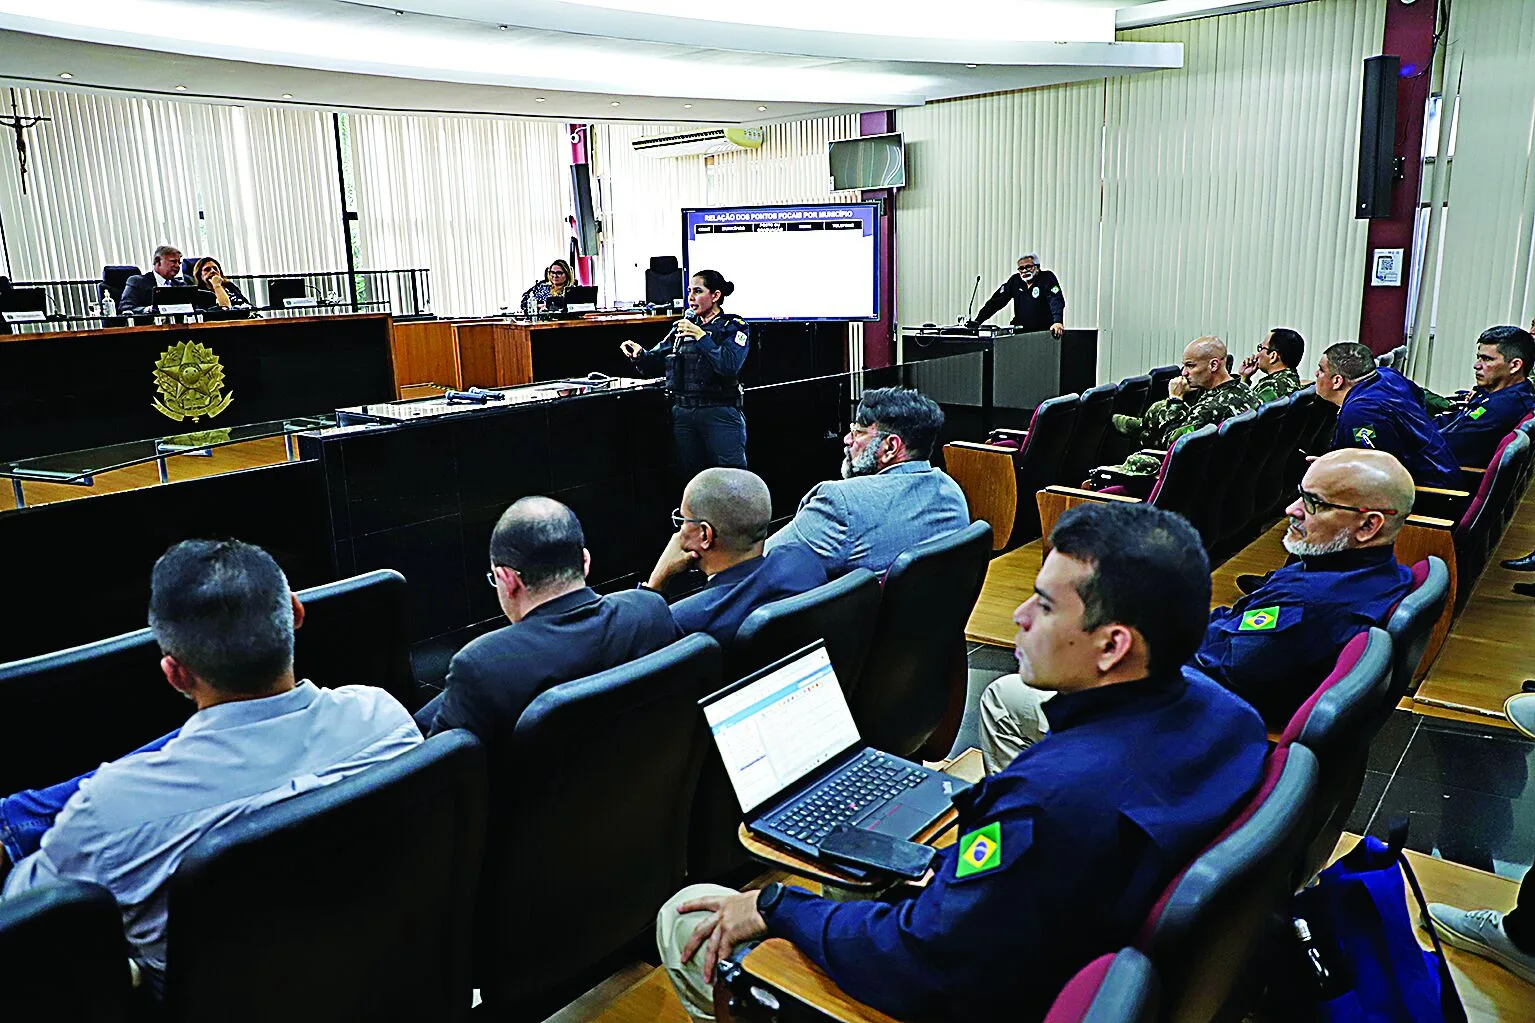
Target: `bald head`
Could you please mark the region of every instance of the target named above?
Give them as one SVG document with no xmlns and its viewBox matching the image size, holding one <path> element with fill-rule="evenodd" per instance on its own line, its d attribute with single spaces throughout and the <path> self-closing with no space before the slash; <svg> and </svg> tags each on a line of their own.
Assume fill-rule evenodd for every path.
<svg viewBox="0 0 1535 1023">
<path fill-rule="evenodd" d="M 1310 544 L 1330 544 L 1337 550 L 1392 545 L 1412 509 L 1415 493 L 1413 478 L 1403 465 L 1389 452 L 1348 447 L 1325 454 L 1310 465 L 1302 482 L 1302 489 L 1315 498 L 1344 508 L 1321 507 L 1313 514 L 1299 500 L 1289 509 L 1293 524 L 1299 511 L 1303 533 Z"/>
<path fill-rule="evenodd" d="M 518 500 L 503 513 L 493 530 L 490 542 L 490 559 L 492 564 L 513 569 L 527 588 L 535 591 L 548 587 L 582 581 L 585 575 L 584 536 L 580 522 L 571 509 L 560 502 L 547 497 L 533 496 Z"/>
<path fill-rule="evenodd" d="M 1220 338 L 1213 336 L 1202 336 L 1188 343 L 1183 354 L 1181 374 L 1189 387 L 1208 390 L 1221 385 L 1231 378 L 1226 365 L 1228 349 Z"/>
<path fill-rule="evenodd" d="M 770 492 L 764 481 L 751 471 L 733 468 L 711 468 L 700 473 L 687 485 L 683 497 L 683 512 L 686 517 L 708 521 L 713 530 L 715 544 L 723 550 L 737 553 L 751 550 L 766 538 L 772 514 Z"/>
</svg>

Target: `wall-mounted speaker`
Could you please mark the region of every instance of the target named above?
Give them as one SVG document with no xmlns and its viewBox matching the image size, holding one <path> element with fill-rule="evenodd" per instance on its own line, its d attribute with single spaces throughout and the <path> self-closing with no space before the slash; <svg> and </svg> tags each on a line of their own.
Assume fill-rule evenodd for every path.
<svg viewBox="0 0 1535 1023">
<path fill-rule="evenodd" d="M 1397 101 L 1397 84 L 1400 68 L 1400 58 L 1391 54 L 1365 58 L 1359 146 L 1359 160 L 1355 219 L 1389 217 L 1392 209 L 1392 185 L 1395 167 L 1395 145 Z"/>
</svg>

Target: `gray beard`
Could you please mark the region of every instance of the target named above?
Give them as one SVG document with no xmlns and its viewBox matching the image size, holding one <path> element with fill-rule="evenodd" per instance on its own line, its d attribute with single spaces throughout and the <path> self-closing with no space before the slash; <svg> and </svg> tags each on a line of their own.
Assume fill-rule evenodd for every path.
<svg viewBox="0 0 1535 1023">
<path fill-rule="evenodd" d="M 871 448 L 866 447 L 858 456 L 850 456 L 845 453 L 844 460 L 841 467 L 841 476 L 845 479 L 873 474 L 878 470 L 877 455 Z"/>
<path fill-rule="evenodd" d="M 1330 541 L 1319 544 L 1306 541 L 1292 539 L 1288 530 L 1283 539 L 1283 545 L 1288 552 L 1299 557 L 1314 557 L 1337 553 L 1349 549 L 1349 537 L 1346 533 L 1341 532 Z"/>
</svg>

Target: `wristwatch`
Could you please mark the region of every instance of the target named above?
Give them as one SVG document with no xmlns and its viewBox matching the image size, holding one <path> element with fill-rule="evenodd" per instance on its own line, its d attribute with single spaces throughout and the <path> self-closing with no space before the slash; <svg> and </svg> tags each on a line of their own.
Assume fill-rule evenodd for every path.
<svg viewBox="0 0 1535 1023">
<path fill-rule="evenodd" d="M 758 913 L 765 918 L 776 906 L 782 898 L 785 886 L 778 882 L 772 882 L 759 890 L 756 904 Z"/>
</svg>

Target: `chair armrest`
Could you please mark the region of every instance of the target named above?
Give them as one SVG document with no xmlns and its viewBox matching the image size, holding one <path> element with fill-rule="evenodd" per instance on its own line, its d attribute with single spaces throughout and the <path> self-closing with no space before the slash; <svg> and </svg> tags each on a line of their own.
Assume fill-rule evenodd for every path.
<svg viewBox="0 0 1535 1023">
<path fill-rule="evenodd" d="M 1458 520 L 1470 502 L 1470 493 L 1466 491 L 1432 487 L 1417 487 L 1414 506 L 1420 514 L 1432 517 L 1441 517 L 1452 520 Z"/>
<path fill-rule="evenodd" d="M 1486 471 L 1487 471 L 1485 467 L 1480 468 L 1467 466 L 1460 466 L 1458 471 L 1479 475 L 1485 475 Z"/>
<path fill-rule="evenodd" d="M 849 997 L 823 972 L 792 944 L 782 938 L 769 938 L 752 950 L 741 962 L 741 970 L 751 982 L 798 1001 L 837 1023 L 899 1023 L 896 1019 Z M 717 981 L 715 994 L 717 1007 L 726 993 L 721 990 L 729 981 Z"/>
<path fill-rule="evenodd" d="M 1415 486 L 1416 493 L 1420 495 L 1428 495 L 1458 500 L 1468 499 L 1471 495 L 1469 491 L 1456 489 Z"/>
<path fill-rule="evenodd" d="M 1166 449 L 1145 448 L 1138 451 L 1137 454 L 1145 455 L 1159 459 L 1165 459 L 1167 453 Z"/>
<path fill-rule="evenodd" d="M 998 435 L 1014 439 L 1020 442 L 1028 436 L 1029 431 L 1025 430 L 1018 430 L 1003 428 L 998 428 L 991 431 L 992 435 Z"/>
<path fill-rule="evenodd" d="M 1144 503 L 1139 499 L 1125 495 L 1106 493 L 1080 488 L 1057 485 L 1050 485 L 1039 492 L 1054 495 L 1091 500 L 1101 502 Z"/>
<path fill-rule="evenodd" d="M 997 445 L 982 442 L 970 441 L 951 441 L 944 445 L 946 449 L 953 447 L 995 453 L 1010 457 L 1015 453 L 1014 449 Z"/>
<path fill-rule="evenodd" d="M 1455 524 L 1454 520 L 1418 514 L 1410 514 L 1406 521 L 1406 525 L 1414 525 L 1434 529 L 1441 529 L 1448 530 L 1453 528 Z"/>
</svg>

